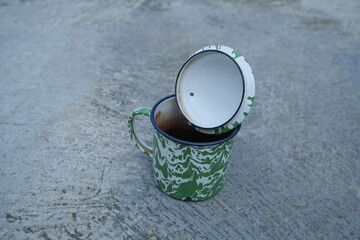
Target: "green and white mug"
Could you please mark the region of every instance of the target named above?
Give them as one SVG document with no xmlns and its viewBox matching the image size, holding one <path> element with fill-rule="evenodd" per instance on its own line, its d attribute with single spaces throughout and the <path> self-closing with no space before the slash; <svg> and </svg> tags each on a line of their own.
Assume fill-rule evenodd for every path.
<svg viewBox="0 0 360 240">
<path fill-rule="evenodd" d="M 219 135 L 203 135 L 206 137 L 191 141 L 171 135 L 174 130 L 179 133 L 190 133 L 191 136 L 201 134 L 192 128 L 181 113 L 177 105 L 175 95 L 171 95 L 162 99 L 156 103 L 152 109 L 148 108 L 138 108 L 131 113 L 128 120 L 128 124 L 130 136 L 137 147 L 153 159 L 153 172 L 156 184 L 165 193 L 174 198 L 189 201 L 195 201 L 204 200 L 217 194 L 223 186 L 235 135 L 239 132 L 241 125 L 229 132 Z M 150 147 L 138 138 L 134 130 L 135 116 L 144 115 L 150 117 L 153 127 L 153 147 Z"/>
</svg>

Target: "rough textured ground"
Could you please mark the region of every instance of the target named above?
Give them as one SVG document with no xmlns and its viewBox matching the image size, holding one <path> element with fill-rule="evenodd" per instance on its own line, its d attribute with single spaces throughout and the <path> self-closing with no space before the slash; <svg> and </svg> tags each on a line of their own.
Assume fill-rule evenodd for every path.
<svg viewBox="0 0 360 240">
<path fill-rule="evenodd" d="M 112 1 L 82 1 L 0 0 L 0 239 L 299 239 L 360 239 L 360 14 L 360 5 L 358 0 L 336 1 L 315 0 L 217 1 L 162 1 L 158 0 Z M 223 44 L 240 50 L 253 68 L 257 85 L 257 100 L 236 141 L 225 186 L 217 196 L 206 201 L 194 203 L 175 200 L 165 195 L 156 188 L 152 179 L 150 159 L 133 146 L 127 134 L 127 115 L 136 107 L 151 106 L 159 99 L 173 93 L 176 75 L 182 64 L 193 51 L 210 44 Z M 143 118 L 138 120 L 142 127 L 139 131 L 144 138 L 150 139 L 150 124 L 148 119 Z"/>
</svg>

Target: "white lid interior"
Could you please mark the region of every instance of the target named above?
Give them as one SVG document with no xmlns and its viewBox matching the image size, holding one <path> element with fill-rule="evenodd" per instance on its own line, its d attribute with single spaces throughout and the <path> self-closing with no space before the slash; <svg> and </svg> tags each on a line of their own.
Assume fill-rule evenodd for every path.
<svg viewBox="0 0 360 240">
<path fill-rule="evenodd" d="M 180 109 L 186 118 L 194 125 L 201 128 L 216 128 L 228 122 L 236 113 L 240 107 L 244 93 L 244 83 L 242 74 L 240 68 L 230 56 L 218 51 L 204 51 L 195 55 L 188 60 L 180 71 L 176 83 L 176 95 L 178 104 Z"/>
</svg>

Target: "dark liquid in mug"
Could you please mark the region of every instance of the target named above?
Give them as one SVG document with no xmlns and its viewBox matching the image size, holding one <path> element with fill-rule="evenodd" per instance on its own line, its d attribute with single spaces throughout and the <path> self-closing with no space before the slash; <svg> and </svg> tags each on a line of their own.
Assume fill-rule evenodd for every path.
<svg viewBox="0 0 360 240">
<path fill-rule="evenodd" d="M 229 135 L 231 134 L 229 133 L 217 135 L 203 134 L 205 133 L 198 132 L 194 130 L 185 129 L 181 130 L 172 129 L 167 131 L 166 132 L 166 133 L 178 139 L 186 141 L 197 142 L 211 142 L 223 139 L 224 138 Z"/>
</svg>

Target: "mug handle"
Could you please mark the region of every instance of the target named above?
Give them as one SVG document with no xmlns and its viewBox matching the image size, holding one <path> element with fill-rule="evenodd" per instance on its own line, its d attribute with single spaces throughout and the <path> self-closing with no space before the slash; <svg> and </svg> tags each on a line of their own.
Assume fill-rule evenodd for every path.
<svg viewBox="0 0 360 240">
<path fill-rule="evenodd" d="M 130 136 L 132 140 L 139 149 L 147 155 L 151 157 L 154 150 L 145 143 L 138 138 L 135 132 L 134 128 L 135 116 L 139 115 L 150 116 L 151 110 L 151 108 L 141 107 L 136 109 L 132 112 L 131 113 L 128 118 L 128 127 Z"/>
</svg>

